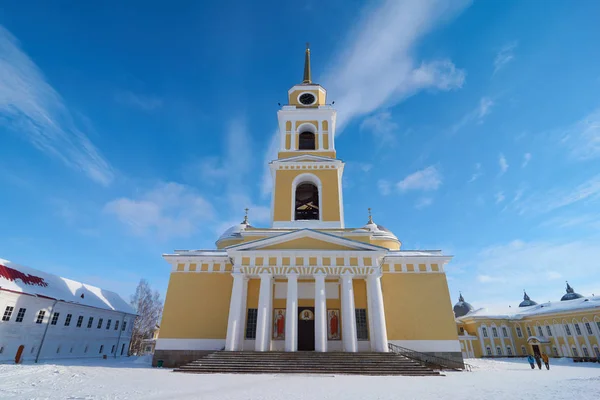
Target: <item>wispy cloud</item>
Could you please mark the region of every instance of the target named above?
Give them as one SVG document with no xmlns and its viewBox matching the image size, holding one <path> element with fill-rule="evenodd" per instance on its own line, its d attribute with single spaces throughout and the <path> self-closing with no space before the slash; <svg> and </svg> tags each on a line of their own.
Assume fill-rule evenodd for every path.
<svg viewBox="0 0 600 400">
<path fill-rule="evenodd" d="M 43 152 L 58 159 L 71 168 L 82 171 L 93 180 L 104 185 L 110 184 L 114 175 L 112 168 L 85 134 L 78 127 L 71 112 L 60 95 L 46 80 L 38 66 L 21 50 L 19 41 L 7 30 L 0 25 L 0 123 L 8 127 Z"/>
<path fill-rule="evenodd" d="M 428 207 L 433 204 L 433 198 L 429 197 L 423 197 L 419 199 L 418 199 L 415 205 L 415 208 L 420 210 L 421 209 Z"/>
<path fill-rule="evenodd" d="M 175 237 L 188 237 L 197 232 L 202 223 L 214 219 L 215 211 L 211 203 L 198 193 L 191 187 L 177 183 L 170 182 L 160 184 L 150 190 L 144 192 L 134 198 L 121 198 L 108 202 L 103 209 L 106 213 L 114 215 L 136 235 L 152 236 L 162 239 L 169 239 Z"/>
<path fill-rule="evenodd" d="M 381 180 L 378 180 L 378 188 L 379 192 L 381 195 L 386 196 L 390 194 L 392 189 L 392 184 L 388 181 L 383 179 L 379 179 Z"/>
<path fill-rule="evenodd" d="M 480 163 L 476 163 L 475 166 L 475 171 L 472 175 L 468 182 L 469 183 L 473 182 L 479 178 L 483 175 L 483 172 L 481 170 L 481 165 Z"/>
<path fill-rule="evenodd" d="M 372 133 L 376 140 L 379 146 L 389 146 L 395 144 L 399 128 L 398 124 L 392 120 L 391 113 L 388 111 L 383 111 L 365 118 L 361 124 L 360 129 Z"/>
<path fill-rule="evenodd" d="M 570 155 L 575 158 L 583 161 L 593 159 L 600 157 L 600 108 L 599 108 L 571 126 L 562 134 L 561 140 L 570 150 Z"/>
<path fill-rule="evenodd" d="M 502 175 L 508 170 L 509 166 L 505 157 L 503 154 L 500 154 L 499 157 L 499 163 L 500 171 L 500 175 Z"/>
<path fill-rule="evenodd" d="M 515 51 L 519 43 L 515 41 L 506 44 L 500 49 L 496 56 L 494 60 L 494 74 L 503 68 L 512 61 L 514 60 L 515 56 Z"/>
<path fill-rule="evenodd" d="M 525 168 L 529 163 L 531 159 L 531 153 L 525 153 L 523 158 L 522 167 L 523 168 Z"/>
<path fill-rule="evenodd" d="M 425 168 L 407 176 L 401 181 L 396 184 L 397 189 L 401 191 L 418 190 L 428 191 L 433 190 L 437 190 L 442 183 L 442 177 L 441 175 L 435 166 L 429 166 Z"/>
<path fill-rule="evenodd" d="M 495 193 L 495 201 L 497 205 L 505 200 L 505 196 L 503 192 L 502 191 Z"/>
<path fill-rule="evenodd" d="M 484 121 L 486 116 L 490 114 L 493 107 L 495 103 L 490 97 L 482 97 L 476 107 L 464 115 L 450 130 L 453 133 L 455 133 L 462 129 L 466 126 L 472 123 L 482 124 Z"/>
<path fill-rule="evenodd" d="M 145 95 L 128 91 L 121 91 L 115 94 L 115 100 L 119 103 L 131 107 L 139 109 L 146 112 L 155 110 L 163 106 L 163 100 L 157 96 L 149 95 Z"/>
</svg>

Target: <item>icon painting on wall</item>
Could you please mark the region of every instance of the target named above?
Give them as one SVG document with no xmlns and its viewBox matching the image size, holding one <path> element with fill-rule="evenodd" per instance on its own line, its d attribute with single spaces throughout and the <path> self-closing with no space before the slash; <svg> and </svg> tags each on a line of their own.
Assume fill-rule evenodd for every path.
<svg viewBox="0 0 600 400">
<path fill-rule="evenodd" d="M 285 317 L 286 309 L 274 309 L 273 328 L 273 339 L 285 340 Z"/>
<path fill-rule="evenodd" d="M 300 314 L 300 319 L 304 321 L 307 321 L 314 320 L 314 313 L 310 310 L 302 310 Z"/>
<path fill-rule="evenodd" d="M 339 319 L 340 321 L 339 314 L 339 309 L 330 309 L 327 314 L 328 316 L 328 340 L 340 340 Z"/>
</svg>

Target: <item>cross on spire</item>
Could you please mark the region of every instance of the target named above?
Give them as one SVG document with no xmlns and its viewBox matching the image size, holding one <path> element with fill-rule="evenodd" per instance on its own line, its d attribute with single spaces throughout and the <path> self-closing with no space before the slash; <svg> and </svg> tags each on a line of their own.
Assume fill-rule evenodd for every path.
<svg viewBox="0 0 600 400">
<path fill-rule="evenodd" d="M 368 224 L 372 224 L 374 223 L 372 217 L 371 210 L 370 206 L 368 209 Z"/>
<path fill-rule="evenodd" d="M 245 214 L 244 219 L 242 223 L 245 224 L 249 224 L 248 219 L 248 214 L 249 208 L 245 208 L 244 211 L 245 209 Z"/>
</svg>

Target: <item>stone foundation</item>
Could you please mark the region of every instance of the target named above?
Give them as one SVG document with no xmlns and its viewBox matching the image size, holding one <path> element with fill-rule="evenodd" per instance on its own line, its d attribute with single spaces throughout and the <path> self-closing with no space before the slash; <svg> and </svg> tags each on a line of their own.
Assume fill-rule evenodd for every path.
<svg viewBox="0 0 600 400">
<path fill-rule="evenodd" d="M 158 360 L 163 360 L 163 368 L 176 368 L 188 363 L 199 359 L 209 354 L 214 352 L 214 350 L 155 350 L 151 366 L 156 367 L 158 363 Z"/>
<path fill-rule="evenodd" d="M 464 365 L 464 362 L 463 357 L 461 352 L 424 352 L 424 354 L 429 354 L 435 356 L 452 360 L 460 363 Z"/>
</svg>

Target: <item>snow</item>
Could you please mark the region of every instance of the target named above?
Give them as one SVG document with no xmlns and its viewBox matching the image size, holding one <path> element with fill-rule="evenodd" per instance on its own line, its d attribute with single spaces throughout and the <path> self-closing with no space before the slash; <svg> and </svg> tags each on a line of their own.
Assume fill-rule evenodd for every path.
<svg viewBox="0 0 600 400">
<path fill-rule="evenodd" d="M 66 361 L 34 365 L 0 365 L 0 399 L 165 399 L 240 400 L 244 399 L 263 400 L 336 399 L 352 400 L 365 399 L 455 399 L 459 398 L 551 400 L 570 398 L 581 399 L 597 399 L 600 388 L 600 364 L 584 363 L 573 363 L 570 359 L 551 360 L 551 370 L 531 370 L 525 359 L 506 359 L 494 360 L 472 359 L 466 361 L 474 367 L 473 372 L 447 372 L 441 377 L 386 377 L 313 375 L 203 375 L 174 373 L 167 369 L 159 369 L 148 367 L 149 357 L 123 359 Z"/>
<path fill-rule="evenodd" d="M 486 308 L 481 308 L 473 311 L 458 319 L 460 320 L 473 317 L 482 318 L 514 319 L 518 320 L 529 316 L 549 314 L 579 310 L 579 311 L 589 309 L 600 308 L 600 297 L 594 296 L 590 297 L 584 297 L 571 300 L 548 302 L 536 305 L 525 307 Z"/>
<path fill-rule="evenodd" d="M 0 289 L 21 293 L 52 298 L 57 300 L 99 308 L 134 314 L 135 312 L 118 294 L 96 287 L 24 266 L 0 258 Z"/>
</svg>

